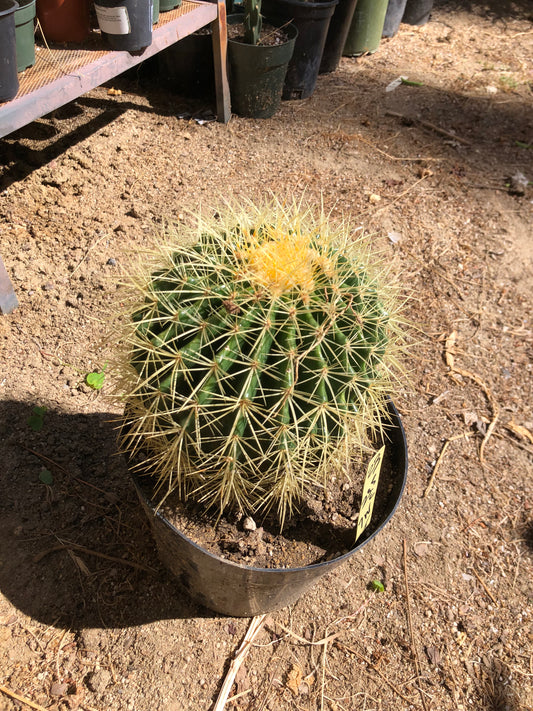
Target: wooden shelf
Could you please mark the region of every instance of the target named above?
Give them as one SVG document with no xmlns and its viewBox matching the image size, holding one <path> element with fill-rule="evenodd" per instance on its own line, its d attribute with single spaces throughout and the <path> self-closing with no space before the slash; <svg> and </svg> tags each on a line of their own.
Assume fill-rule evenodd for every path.
<svg viewBox="0 0 533 711">
<path fill-rule="evenodd" d="M 215 46 L 215 74 L 217 81 L 217 112 L 219 121 L 229 121 L 229 98 L 225 73 L 226 28 L 225 14 L 220 18 L 219 3 L 205 2 L 201 0 L 184 0 L 180 8 L 160 14 L 160 22 L 153 29 L 152 45 L 138 53 L 108 50 L 99 31 L 93 31 L 88 41 L 83 46 L 73 47 L 66 45 L 49 48 L 42 46 L 37 49 L 35 65 L 19 75 L 19 91 L 16 97 L 8 102 L 0 103 L 0 138 L 47 114 L 165 49 L 196 30 L 209 24 L 213 24 L 214 45 L 221 40 L 223 47 Z"/>
<path fill-rule="evenodd" d="M 225 123 L 230 119 L 230 101 L 226 70 L 227 46 L 227 33 L 225 0 L 206 2 L 202 0 L 183 0 L 180 8 L 160 14 L 160 21 L 154 26 L 151 45 L 141 52 L 133 53 L 108 50 L 99 31 L 93 31 L 87 43 L 79 47 L 68 46 L 40 47 L 36 54 L 36 64 L 19 75 L 19 90 L 16 97 L 8 102 L 0 103 L 0 138 L 20 128 L 66 104 L 170 46 L 200 28 L 210 24 L 212 29 L 216 95 L 218 120 Z M 9 313 L 17 307 L 18 302 L 3 262 L 0 256 L 0 313 Z"/>
</svg>

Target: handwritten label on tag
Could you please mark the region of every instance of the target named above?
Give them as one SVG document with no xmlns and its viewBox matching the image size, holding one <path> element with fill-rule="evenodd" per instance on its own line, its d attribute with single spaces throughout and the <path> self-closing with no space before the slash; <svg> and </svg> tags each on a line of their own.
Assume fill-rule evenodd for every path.
<svg viewBox="0 0 533 711">
<path fill-rule="evenodd" d="M 369 463 L 363 489 L 361 505 L 358 519 L 356 535 L 356 542 L 361 534 L 367 527 L 371 519 L 384 454 L 385 450 L 385 445 L 372 457 Z"/>
</svg>

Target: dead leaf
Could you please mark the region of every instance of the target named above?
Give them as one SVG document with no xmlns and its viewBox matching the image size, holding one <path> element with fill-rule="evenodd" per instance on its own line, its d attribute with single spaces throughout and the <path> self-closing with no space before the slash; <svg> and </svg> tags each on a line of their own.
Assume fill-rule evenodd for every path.
<svg viewBox="0 0 533 711">
<path fill-rule="evenodd" d="M 530 443 L 533 444 L 533 435 L 526 427 L 517 424 L 512 420 L 504 426 L 519 437 L 529 440 Z"/>
<path fill-rule="evenodd" d="M 432 665 L 437 666 L 441 663 L 442 659 L 440 652 L 436 647 L 432 646 L 426 646 L 425 649 L 426 656 L 427 656 L 429 661 Z"/>
<path fill-rule="evenodd" d="M 57 682 L 53 682 L 50 688 L 50 694 L 53 696 L 63 696 L 67 694 L 68 690 L 68 684 L 64 682 L 63 683 Z"/>
<path fill-rule="evenodd" d="M 301 683 L 303 679 L 303 674 L 302 670 L 298 664 L 294 664 L 288 672 L 286 681 L 285 686 L 293 693 L 294 697 L 299 695 L 299 688 Z"/>
<path fill-rule="evenodd" d="M 120 89 L 110 88 L 109 88 L 107 92 L 108 95 L 111 96 L 120 96 L 122 95 L 122 91 Z"/>
<path fill-rule="evenodd" d="M 455 330 L 449 334 L 445 341 L 445 361 L 446 363 L 453 371 L 454 367 L 454 359 L 453 350 L 457 340 L 457 331 Z"/>
<path fill-rule="evenodd" d="M 423 541 L 415 544 L 413 548 L 415 554 L 419 557 L 421 557 L 427 554 L 428 550 L 428 543 Z"/>
</svg>

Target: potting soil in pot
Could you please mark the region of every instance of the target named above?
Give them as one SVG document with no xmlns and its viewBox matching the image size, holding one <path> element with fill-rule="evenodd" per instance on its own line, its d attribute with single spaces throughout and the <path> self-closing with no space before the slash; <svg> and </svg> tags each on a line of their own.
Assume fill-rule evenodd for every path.
<svg viewBox="0 0 533 711">
<path fill-rule="evenodd" d="M 302 502 L 299 511 L 287 520 L 281 534 L 278 520 L 270 514 L 267 518 L 224 515 L 216 523 L 216 517 L 208 517 L 200 506 L 190 501 L 184 503 L 174 494 L 170 495 L 160 507 L 160 512 L 181 532 L 197 544 L 213 554 L 242 565 L 261 568 L 297 568 L 335 558 L 352 549 L 355 545 L 357 523 L 364 480 L 371 454 L 361 462 L 354 462 L 353 471 L 341 473 L 331 483 L 327 492 L 321 491 Z M 378 493 L 374 506 L 374 514 L 368 530 L 373 530 L 373 521 L 382 521 L 383 509 L 394 483 L 393 470 L 387 448 L 381 468 Z M 155 502 L 161 499 L 161 493 L 155 493 L 150 477 L 140 475 L 139 481 L 147 497 Z"/>
</svg>

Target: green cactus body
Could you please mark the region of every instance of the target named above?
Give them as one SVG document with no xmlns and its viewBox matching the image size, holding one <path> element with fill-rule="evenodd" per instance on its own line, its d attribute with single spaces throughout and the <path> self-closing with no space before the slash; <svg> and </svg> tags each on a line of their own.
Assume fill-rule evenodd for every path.
<svg viewBox="0 0 533 711">
<path fill-rule="evenodd" d="M 231 506 L 249 513 L 275 508 L 282 522 L 309 489 L 327 484 L 328 461 L 355 439 L 363 443 L 366 431 L 379 429 L 385 399 L 391 384 L 390 367 L 398 341 L 398 321 L 387 288 L 381 296 L 379 281 L 369 273 L 366 257 L 358 246 L 338 239 L 323 217 L 316 224 L 306 212 L 310 226 L 278 205 L 273 214 L 237 218 L 228 228 L 216 223 L 205 228 L 195 247 L 169 246 L 163 266 L 148 275 L 133 309 L 128 339 L 126 400 L 131 428 L 124 442 L 127 448 L 145 447 L 161 484 L 222 511 Z"/>
<path fill-rule="evenodd" d="M 244 17 L 243 21 L 244 27 L 244 38 L 246 43 L 256 45 L 258 44 L 262 27 L 261 6 L 261 0 L 244 0 Z"/>
</svg>

